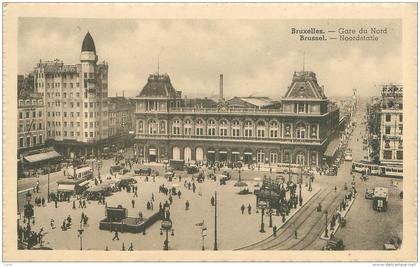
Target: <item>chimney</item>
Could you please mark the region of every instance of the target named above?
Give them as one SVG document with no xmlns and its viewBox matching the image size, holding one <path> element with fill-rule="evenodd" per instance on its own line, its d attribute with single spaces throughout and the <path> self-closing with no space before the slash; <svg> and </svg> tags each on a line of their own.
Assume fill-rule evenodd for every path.
<svg viewBox="0 0 420 267">
<path fill-rule="evenodd" d="M 219 102 L 222 102 L 224 100 L 223 95 L 223 74 L 220 74 L 220 78 L 219 91 Z"/>
</svg>

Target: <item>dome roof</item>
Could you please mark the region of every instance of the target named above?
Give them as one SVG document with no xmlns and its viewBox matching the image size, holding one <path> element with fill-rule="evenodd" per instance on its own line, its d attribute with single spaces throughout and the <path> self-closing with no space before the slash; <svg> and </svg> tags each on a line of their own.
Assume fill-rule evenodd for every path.
<svg viewBox="0 0 420 267">
<path fill-rule="evenodd" d="M 94 42 L 92 37 L 88 31 L 83 41 L 82 46 L 81 52 L 87 51 L 88 52 L 94 52 L 96 55 L 96 50 Z"/>
</svg>

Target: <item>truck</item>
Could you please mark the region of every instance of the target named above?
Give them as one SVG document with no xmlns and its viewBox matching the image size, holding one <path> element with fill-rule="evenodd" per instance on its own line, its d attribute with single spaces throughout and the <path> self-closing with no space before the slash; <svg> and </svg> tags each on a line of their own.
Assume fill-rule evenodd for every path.
<svg viewBox="0 0 420 267">
<path fill-rule="evenodd" d="M 169 162 L 170 167 L 174 170 L 176 170 L 183 171 L 185 166 L 185 161 L 183 160 L 177 160 L 171 159 Z"/>
<path fill-rule="evenodd" d="M 375 187 L 373 195 L 373 209 L 380 212 L 381 211 L 385 211 L 387 210 L 388 198 L 388 188 L 382 187 Z"/>
</svg>

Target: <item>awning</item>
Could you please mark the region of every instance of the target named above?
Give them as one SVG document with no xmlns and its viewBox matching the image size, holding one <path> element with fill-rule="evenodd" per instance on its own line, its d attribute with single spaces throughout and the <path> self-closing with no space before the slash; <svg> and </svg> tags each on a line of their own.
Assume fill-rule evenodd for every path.
<svg viewBox="0 0 420 267">
<path fill-rule="evenodd" d="M 59 184 L 58 187 L 57 191 L 64 192 L 69 192 L 74 191 L 75 185 L 73 184 Z"/>
<path fill-rule="evenodd" d="M 337 137 L 332 140 L 331 140 L 326 149 L 324 153 L 324 156 L 329 157 L 333 157 L 336 152 L 338 148 L 340 143 L 340 139 Z"/>
<path fill-rule="evenodd" d="M 85 181 L 79 184 L 79 186 L 83 186 L 88 184 L 89 182 L 89 180 Z"/>
<path fill-rule="evenodd" d="M 49 151 L 47 152 L 41 153 L 32 155 L 24 156 L 24 159 L 30 163 L 34 163 L 42 161 L 51 159 L 56 158 L 61 156 L 58 152 L 54 151 Z"/>
<path fill-rule="evenodd" d="M 209 151 L 211 150 L 207 151 L 207 153 L 215 153 L 215 151 Z"/>
<path fill-rule="evenodd" d="M 231 154 L 240 154 L 240 153 L 236 151 L 232 151 Z"/>
<path fill-rule="evenodd" d="M 156 149 L 149 149 L 149 155 L 156 155 Z"/>
<path fill-rule="evenodd" d="M 227 151 L 219 151 L 220 154 L 227 154 Z"/>
</svg>

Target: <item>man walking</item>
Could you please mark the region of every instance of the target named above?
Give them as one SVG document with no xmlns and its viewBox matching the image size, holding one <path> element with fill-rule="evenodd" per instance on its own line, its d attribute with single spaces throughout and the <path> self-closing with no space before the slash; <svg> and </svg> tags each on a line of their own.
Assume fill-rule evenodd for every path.
<svg viewBox="0 0 420 267">
<path fill-rule="evenodd" d="M 245 207 L 244 204 L 242 204 L 241 209 L 242 214 L 244 214 Z"/>
<path fill-rule="evenodd" d="M 248 208 L 248 213 L 250 216 L 251 212 L 251 205 L 249 203 Z"/>
<path fill-rule="evenodd" d="M 131 202 L 132 204 L 132 208 L 134 208 L 135 204 L 135 200 L 133 198 Z"/>
<path fill-rule="evenodd" d="M 114 241 L 115 239 L 119 240 L 118 232 L 117 228 L 114 233 L 114 236 L 112 240 Z"/>
</svg>

